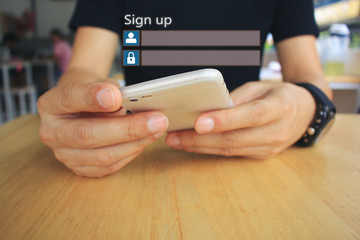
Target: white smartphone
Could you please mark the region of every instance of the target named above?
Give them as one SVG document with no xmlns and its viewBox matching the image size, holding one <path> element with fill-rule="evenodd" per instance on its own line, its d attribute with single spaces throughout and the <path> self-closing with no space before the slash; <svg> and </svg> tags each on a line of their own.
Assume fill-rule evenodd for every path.
<svg viewBox="0 0 360 240">
<path fill-rule="evenodd" d="M 120 89 L 122 94 L 122 106 L 133 113 L 155 110 L 163 112 L 169 118 L 169 126 L 168 131 L 173 131 L 189 129 L 193 129 L 196 118 L 203 112 L 234 107 L 228 90 L 226 87 L 222 74 L 216 69 L 203 69 L 157 79 L 137 84 L 126 86 Z"/>
</svg>

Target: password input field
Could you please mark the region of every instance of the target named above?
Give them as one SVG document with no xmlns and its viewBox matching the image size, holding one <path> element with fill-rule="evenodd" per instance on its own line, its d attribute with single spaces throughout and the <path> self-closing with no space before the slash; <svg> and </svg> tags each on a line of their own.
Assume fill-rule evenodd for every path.
<svg viewBox="0 0 360 240">
<path fill-rule="evenodd" d="M 141 65 L 144 66 L 260 66 L 260 50 L 141 50 Z"/>
</svg>

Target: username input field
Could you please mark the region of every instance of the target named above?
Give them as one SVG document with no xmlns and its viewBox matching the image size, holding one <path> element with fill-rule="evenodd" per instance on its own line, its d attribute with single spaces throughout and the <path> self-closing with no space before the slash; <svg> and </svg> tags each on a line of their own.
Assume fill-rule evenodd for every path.
<svg viewBox="0 0 360 240">
<path fill-rule="evenodd" d="M 260 66 L 260 50 L 141 50 L 141 65 L 144 66 Z"/>
<path fill-rule="evenodd" d="M 260 46 L 260 31 L 256 30 L 227 30 L 217 31 L 201 30 L 197 31 L 185 30 L 141 30 L 141 46 L 159 46 L 163 47 L 170 46 L 198 46 L 202 47 L 217 46 Z"/>
</svg>

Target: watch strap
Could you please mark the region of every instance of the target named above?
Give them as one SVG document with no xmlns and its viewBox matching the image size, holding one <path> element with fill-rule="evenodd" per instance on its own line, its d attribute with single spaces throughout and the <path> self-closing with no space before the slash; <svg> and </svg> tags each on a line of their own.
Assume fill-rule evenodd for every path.
<svg viewBox="0 0 360 240">
<path fill-rule="evenodd" d="M 318 139 L 321 133 L 324 129 L 334 117 L 336 112 L 336 108 L 332 102 L 320 89 L 313 85 L 309 83 L 295 83 L 295 84 L 308 90 L 315 100 L 316 104 L 316 111 L 315 116 L 310 125 L 305 132 L 301 138 L 297 141 L 297 145 L 304 147 L 308 147 L 313 145 Z"/>
<path fill-rule="evenodd" d="M 335 108 L 335 107 L 331 100 L 329 100 L 329 99 L 319 88 L 312 84 L 308 83 L 300 82 L 302 83 L 296 83 L 294 84 L 302 87 L 308 90 L 314 98 L 316 102 L 317 105 L 320 104 L 328 106 L 330 108 L 336 109 Z"/>
</svg>

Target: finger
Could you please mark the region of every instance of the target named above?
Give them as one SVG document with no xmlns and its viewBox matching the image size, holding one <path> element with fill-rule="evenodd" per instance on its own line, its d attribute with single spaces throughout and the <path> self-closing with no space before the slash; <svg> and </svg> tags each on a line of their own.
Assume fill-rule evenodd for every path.
<svg viewBox="0 0 360 240">
<path fill-rule="evenodd" d="M 58 147 L 83 148 L 96 148 L 128 142 L 143 138 L 150 136 L 159 137 L 165 132 L 168 126 L 168 120 L 165 115 L 159 112 L 145 112 L 114 118 L 97 118 L 75 119 L 65 119 L 61 120 L 54 132 L 53 141 Z"/>
<path fill-rule="evenodd" d="M 279 130 L 278 132 L 275 130 L 273 125 L 260 126 L 262 127 L 240 129 L 226 132 L 210 134 L 199 134 L 194 131 L 190 131 L 174 132 L 168 134 L 166 138 L 166 143 L 171 146 L 175 148 L 180 149 L 190 147 L 196 147 L 215 148 L 220 147 L 225 148 L 229 148 L 248 147 L 266 145 L 275 145 L 279 143 L 284 140 L 286 136 Z"/>
<path fill-rule="evenodd" d="M 62 162 L 68 167 L 71 168 L 88 166 L 101 167 L 109 167 L 125 158 L 131 156 L 140 151 L 143 151 L 145 148 L 147 146 L 156 140 L 156 139 L 152 137 L 149 137 L 123 144 L 108 146 L 102 148 L 90 149 L 61 149 L 57 150 L 55 154 L 57 159 Z"/>
<path fill-rule="evenodd" d="M 95 82 L 91 83 L 73 83 L 60 85 L 50 90 L 40 97 L 38 103 L 38 108 L 40 113 L 48 113 L 57 115 L 82 112 L 113 112 L 118 110 L 121 106 L 121 94 L 119 88 L 115 85 L 109 82 Z"/>
<path fill-rule="evenodd" d="M 133 160 L 139 155 L 141 154 L 141 151 L 137 153 L 121 160 L 122 161 L 117 162 L 110 166 L 104 167 L 86 166 L 73 168 L 72 170 L 76 175 L 86 177 L 92 177 L 97 178 L 106 176 L 116 172 L 123 168 L 125 166 Z"/>
<path fill-rule="evenodd" d="M 195 147 L 191 147 L 185 148 L 182 150 L 189 152 L 204 154 L 218 155 L 222 156 L 235 157 L 242 157 L 254 159 L 267 159 L 272 157 L 278 154 L 276 151 L 276 153 L 272 150 L 265 146 L 266 147 L 257 147 L 235 148 L 221 148 L 219 147 L 215 148 Z"/>
<path fill-rule="evenodd" d="M 271 89 L 269 84 L 265 82 L 253 81 L 255 82 L 249 82 L 237 88 L 233 91 L 232 91 L 230 95 L 231 95 L 234 105 L 237 105 L 259 99 L 266 95 L 267 92 Z"/>
<path fill-rule="evenodd" d="M 282 99 L 278 96 L 271 94 L 264 98 L 246 103 L 241 104 L 233 108 L 220 110 L 209 112 L 202 114 L 196 119 L 195 124 L 195 130 L 199 133 L 207 133 L 222 132 L 242 128 L 255 127 L 264 125 L 272 122 L 279 119 L 283 116 L 284 112 L 283 104 Z"/>
<path fill-rule="evenodd" d="M 125 108 L 121 107 L 121 108 L 114 112 L 83 112 L 78 114 L 79 117 L 86 118 L 106 118 L 115 117 L 124 116 L 127 114 L 127 110 Z"/>
</svg>

